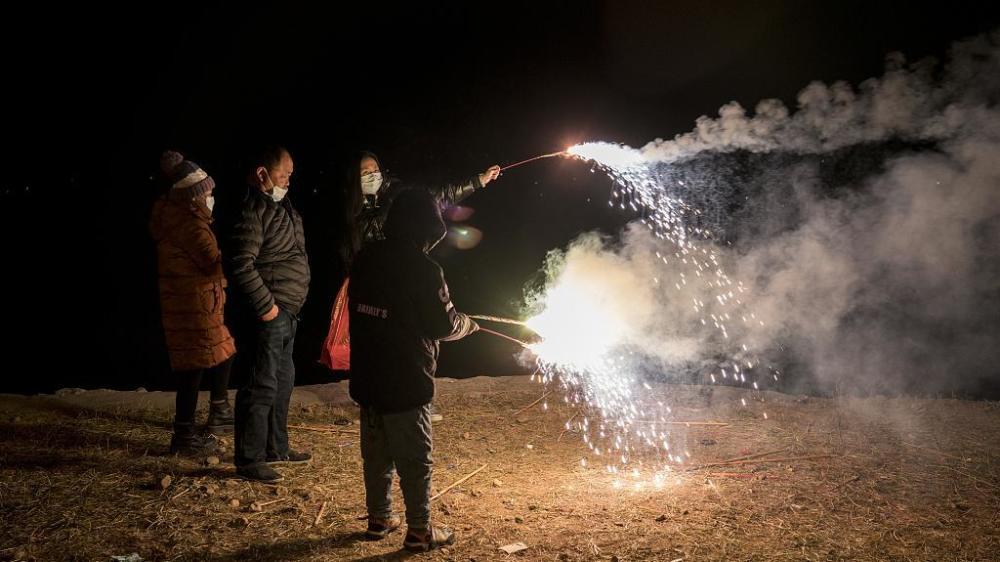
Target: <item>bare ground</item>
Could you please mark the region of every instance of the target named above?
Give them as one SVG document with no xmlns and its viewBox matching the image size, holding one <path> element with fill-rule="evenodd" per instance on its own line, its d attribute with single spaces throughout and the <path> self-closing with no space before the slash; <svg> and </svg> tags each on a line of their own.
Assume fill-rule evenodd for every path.
<svg viewBox="0 0 1000 562">
<path fill-rule="evenodd" d="M 541 388 L 524 377 L 439 380 L 436 407 L 446 418 L 435 426 L 435 489 L 441 489 L 485 464 L 486 468 L 433 503 L 433 518 L 457 530 L 459 542 L 449 549 L 419 556 L 429 560 L 845 560 L 999 560 L 1000 544 L 1000 404 L 917 398 L 816 399 L 719 387 L 659 385 L 649 392 L 669 399 L 676 419 L 727 422 L 724 426 L 681 426 L 693 469 L 672 472 L 661 489 L 607 473 L 600 464 L 580 465 L 587 450 L 576 433 L 563 428 L 574 411 L 556 399 L 513 416 L 541 395 Z M 136 552 L 145 560 L 394 560 L 407 558 L 398 533 L 381 542 L 362 541 L 364 506 L 355 408 L 350 404 L 344 383 L 296 388 L 290 424 L 313 429 L 292 428 L 292 445 L 311 450 L 316 458 L 311 466 L 283 469 L 286 480 L 275 487 L 237 481 L 227 455 L 217 464 L 167 455 L 172 399 L 171 393 L 91 391 L 61 396 L 23 397 L 0 394 L 0 560 L 109 560 L 111 556 Z M 714 466 L 705 464 L 780 450 L 762 458 Z M 498 548 L 519 541 L 529 548 L 507 555 Z M 772 459 L 827 456 L 802 460 Z"/>
</svg>

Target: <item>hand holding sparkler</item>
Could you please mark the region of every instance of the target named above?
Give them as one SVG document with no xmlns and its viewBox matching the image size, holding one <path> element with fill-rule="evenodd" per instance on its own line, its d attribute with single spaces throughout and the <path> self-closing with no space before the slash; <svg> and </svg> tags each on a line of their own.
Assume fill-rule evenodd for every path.
<svg viewBox="0 0 1000 562">
<path fill-rule="evenodd" d="M 493 180 L 497 179 L 500 173 L 501 169 L 499 165 L 493 165 L 488 168 L 483 173 L 479 174 L 479 179 L 482 186 L 484 187 Z"/>
</svg>

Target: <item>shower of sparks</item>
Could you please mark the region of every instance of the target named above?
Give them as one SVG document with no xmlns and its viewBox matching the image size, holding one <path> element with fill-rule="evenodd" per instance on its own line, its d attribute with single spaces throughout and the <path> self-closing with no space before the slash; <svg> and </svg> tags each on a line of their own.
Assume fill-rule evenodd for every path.
<svg viewBox="0 0 1000 562">
<path fill-rule="evenodd" d="M 574 416 L 565 426 L 578 432 L 591 454 L 590 462 L 602 464 L 618 485 L 663 487 L 664 472 L 690 459 L 682 434 L 672 435 L 672 411 L 648 392 L 649 387 L 634 367 L 641 358 L 634 357 L 624 336 L 628 312 L 605 307 L 599 280 L 590 281 L 580 276 L 557 276 L 545 290 L 538 314 L 525 323 L 543 339 L 530 346 L 539 370 L 536 379 L 544 385 L 560 384 L 566 393 L 565 402 L 585 415 Z M 614 186 L 609 202 L 611 206 L 641 214 L 641 221 L 662 244 L 656 255 L 663 271 L 650 279 L 659 291 L 672 291 L 699 312 L 701 325 L 714 327 L 727 355 L 711 372 L 705 373 L 705 382 L 731 382 L 759 391 L 759 372 L 765 370 L 748 345 L 731 340 L 732 324 L 739 320 L 747 330 L 762 322 L 746 309 L 747 288 L 724 273 L 717 250 L 719 242 L 708 228 L 693 226 L 700 212 L 672 194 L 672 186 L 661 183 L 639 151 L 620 144 L 593 142 L 570 147 L 564 154 L 589 162 L 612 178 Z M 714 297 L 707 301 L 698 299 L 706 289 Z M 777 380 L 777 370 L 769 373 Z M 642 480 L 647 473 L 653 480 Z"/>
</svg>

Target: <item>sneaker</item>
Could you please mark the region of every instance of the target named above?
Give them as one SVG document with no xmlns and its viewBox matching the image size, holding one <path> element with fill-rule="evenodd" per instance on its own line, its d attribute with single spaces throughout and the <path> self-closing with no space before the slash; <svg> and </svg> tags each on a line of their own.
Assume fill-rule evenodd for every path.
<svg viewBox="0 0 1000 562">
<path fill-rule="evenodd" d="M 311 461 L 312 457 L 311 453 L 289 450 L 286 455 L 278 457 L 268 457 L 265 463 L 272 466 L 293 465 L 300 465 L 307 464 Z"/>
<path fill-rule="evenodd" d="M 368 520 L 368 526 L 365 534 L 368 539 L 373 540 L 380 540 L 384 538 L 390 533 L 398 529 L 401 524 L 401 518 L 397 515 L 393 514 L 386 518 L 380 518 L 369 515 Z"/>
<path fill-rule="evenodd" d="M 437 548 L 454 544 L 455 540 L 454 532 L 450 529 L 443 527 L 432 526 L 428 529 L 409 529 L 404 540 L 404 548 L 410 551 L 419 552 L 425 552 Z"/>
<path fill-rule="evenodd" d="M 262 483 L 275 483 L 283 480 L 283 476 L 265 463 L 257 463 L 250 464 L 237 467 L 236 472 L 237 476 L 243 479 Z"/>
</svg>

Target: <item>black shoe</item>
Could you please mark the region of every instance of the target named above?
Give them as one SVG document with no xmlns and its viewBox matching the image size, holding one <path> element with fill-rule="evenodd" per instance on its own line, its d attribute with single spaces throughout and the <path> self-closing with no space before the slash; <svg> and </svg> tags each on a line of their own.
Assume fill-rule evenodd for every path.
<svg viewBox="0 0 1000 562">
<path fill-rule="evenodd" d="M 307 464 L 311 461 L 312 457 L 311 453 L 289 450 L 287 455 L 276 457 L 268 457 L 265 463 L 272 466 L 291 465 L 302 465 Z"/>
<path fill-rule="evenodd" d="M 233 431 L 234 425 L 234 416 L 232 408 L 227 399 L 219 402 L 213 401 L 210 404 L 210 408 L 208 418 L 206 424 L 206 431 L 213 433 L 229 433 Z"/>
<path fill-rule="evenodd" d="M 196 456 L 212 455 L 218 452 L 218 443 L 215 437 L 211 435 L 199 435 L 194 432 L 194 423 L 174 423 L 174 433 L 171 440 L 170 449 L 170 454 L 178 454 Z"/>
<path fill-rule="evenodd" d="M 252 464 L 237 467 L 236 472 L 237 476 L 246 480 L 254 481 L 264 483 L 275 483 L 283 480 L 283 476 L 265 463 L 254 463 Z"/>
</svg>

